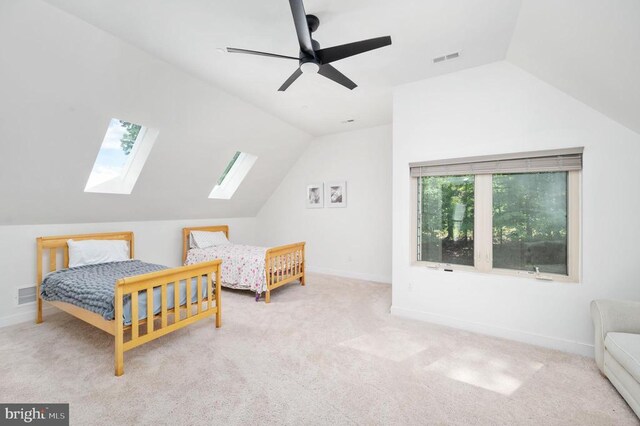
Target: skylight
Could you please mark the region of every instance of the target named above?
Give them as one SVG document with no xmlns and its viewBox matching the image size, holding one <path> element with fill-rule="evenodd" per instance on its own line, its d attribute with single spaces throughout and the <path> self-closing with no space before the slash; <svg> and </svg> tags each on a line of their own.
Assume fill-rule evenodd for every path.
<svg viewBox="0 0 640 426">
<path fill-rule="evenodd" d="M 112 119 L 109 125 L 91 173 L 85 187 L 85 192 L 121 194 L 130 194 L 146 161 L 158 134 L 156 130 L 137 124 L 117 119 Z"/>
<path fill-rule="evenodd" d="M 208 198 L 219 199 L 230 199 L 234 194 L 256 161 L 257 160 L 257 156 L 242 152 L 236 152 L 218 180 Z"/>
</svg>

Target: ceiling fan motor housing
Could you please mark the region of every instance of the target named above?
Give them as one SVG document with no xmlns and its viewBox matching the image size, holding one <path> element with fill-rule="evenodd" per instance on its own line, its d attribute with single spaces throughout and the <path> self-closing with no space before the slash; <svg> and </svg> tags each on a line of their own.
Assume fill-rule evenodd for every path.
<svg viewBox="0 0 640 426">
<path fill-rule="evenodd" d="M 306 14 L 307 23 L 309 30 L 311 33 L 315 32 L 318 28 L 320 24 L 320 21 L 318 17 L 314 15 L 310 14 L 308 14 L 307 16 Z"/>
</svg>

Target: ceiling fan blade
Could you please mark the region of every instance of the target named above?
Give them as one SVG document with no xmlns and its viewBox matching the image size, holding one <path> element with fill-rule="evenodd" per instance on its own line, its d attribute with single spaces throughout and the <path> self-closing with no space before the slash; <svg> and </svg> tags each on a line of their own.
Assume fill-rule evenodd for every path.
<svg viewBox="0 0 640 426">
<path fill-rule="evenodd" d="M 289 0 L 294 22 L 301 51 L 312 57 L 315 57 L 310 30 L 309 29 L 307 21 L 306 14 L 302 0 Z"/>
<path fill-rule="evenodd" d="M 317 73 L 351 90 L 357 87 L 357 84 L 352 81 L 347 77 L 331 65 L 325 64 L 320 67 L 319 72 Z"/>
<path fill-rule="evenodd" d="M 284 83 L 278 90 L 279 91 L 284 91 L 296 80 L 302 75 L 302 71 L 298 68 Z"/>
<path fill-rule="evenodd" d="M 392 44 L 391 37 L 389 36 L 385 36 L 346 44 L 322 49 L 316 51 L 317 58 L 324 64 L 327 64 L 342 59 L 387 46 Z"/>
<path fill-rule="evenodd" d="M 290 59 L 294 60 L 299 61 L 299 58 L 295 57 L 276 54 L 264 52 L 250 50 L 234 48 L 226 48 L 226 51 L 230 53 L 235 53 L 248 54 L 262 56 L 277 58 L 286 59 Z"/>
</svg>

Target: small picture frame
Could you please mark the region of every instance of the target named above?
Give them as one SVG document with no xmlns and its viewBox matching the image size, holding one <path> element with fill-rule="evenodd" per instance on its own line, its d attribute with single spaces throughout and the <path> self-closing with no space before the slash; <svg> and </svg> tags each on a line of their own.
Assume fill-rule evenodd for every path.
<svg viewBox="0 0 640 426">
<path fill-rule="evenodd" d="M 306 194 L 306 208 L 324 208 L 324 196 L 323 183 L 315 183 L 307 185 Z"/>
<path fill-rule="evenodd" d="M 326 185 L 326 191 L 327 207 L 347 207 L 347 194 L 346 181 L 335 181 L 333 182 L 328 182 Z"/>
</svg>

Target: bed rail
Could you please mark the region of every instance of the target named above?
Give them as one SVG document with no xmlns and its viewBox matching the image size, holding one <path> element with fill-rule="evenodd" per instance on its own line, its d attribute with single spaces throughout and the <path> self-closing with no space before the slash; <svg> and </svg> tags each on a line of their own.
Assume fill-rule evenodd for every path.
<svg viewBox="0 0 640 426">
<path fill-rule="evenodd" d="M 299 280 L 301 285 L 305 286 L 305 242 L 290 244 L 271 248 L 267 250 L 265 258 L 265 265 L 267 289 L 265 293 L 265 303 L 270 303 L 270 291 L 293 281 Z"/>
<path fill-rule="evenodd" d="M 115 321 L 115 372 L 118 377 L 124 373 L 124 352 L 202 319 L 215 315 L 217 328 L 221 327 L 220 259 L 207 262 L 160 271 L 121 279 L 116 282 L 115 295 L 115 319 L 124 319 L 124 299 L 128 294 L 131 298 L 131 326 L 125 326 L 123 320 Z M 139 297 L 144 291 L 147 295 L 146 318 L 139 320 Z M 149 297 L 159 287 L 161 295 L 159 315 L 155 313 L 153 296 Z M 181 304 L 181 282 L 185 283 L 186 303 Z M 196 279 L 196 301 L 192 303 L 192 281 Z M 169 309 L 169 287 L 173 288 L 173 308 Z M 128 340 L 125 340 L 125 331 L 130 331 Z"/>
</svg>

